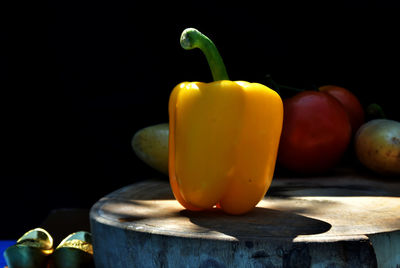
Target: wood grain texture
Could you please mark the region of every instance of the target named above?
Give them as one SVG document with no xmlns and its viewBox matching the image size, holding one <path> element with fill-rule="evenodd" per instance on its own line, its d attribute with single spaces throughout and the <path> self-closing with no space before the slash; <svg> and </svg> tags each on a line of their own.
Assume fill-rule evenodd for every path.
<svg viewBox="0 0 400 268">
<path fill-rule="evenodd" d="M 328 177 L 300 178 L 279 178 L 274 180 L 266 196 L 252 212 L 241 216 L 233 216 L 225 214 L 218 210 L 195 212 L 187 211 L 174 199 L 168 183 L 164 181 L 147 181 L 127 186 L 104 197 L 92 207 L 90 217 L 93 236 L 96 267 L 377 267 L 396 267 L 400 262 L 399 252 L 400 246 L 400 190 L 399 181 L 370 178 L 345 172 Z"/>
</svg>

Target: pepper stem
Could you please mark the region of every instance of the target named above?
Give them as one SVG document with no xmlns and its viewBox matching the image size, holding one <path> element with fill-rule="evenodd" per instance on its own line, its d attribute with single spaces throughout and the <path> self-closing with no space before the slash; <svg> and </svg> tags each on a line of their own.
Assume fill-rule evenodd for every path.
<svg viewBox="0 0 400 268">
<path fill-rule="evenodd" d="M 195 48 L 199 48 L 205 55 L 212 73 L 214 81 L 225 80 L 229 80 L 229 78 L 224 64 L 222 58 L 213 42 L 206 36 L 200 32 L 196 29 L 192 28 L 188 28 L 183 31 L 180 39 L 180 43 L 182 47 L 186 50 L 190 50 Z"/>
</svg>

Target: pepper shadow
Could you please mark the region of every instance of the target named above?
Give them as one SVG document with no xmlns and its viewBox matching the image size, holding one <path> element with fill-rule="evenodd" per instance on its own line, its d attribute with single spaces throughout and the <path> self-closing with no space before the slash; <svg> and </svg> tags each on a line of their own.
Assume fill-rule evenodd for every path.
<svg viewBox="0 0 400 268">
<path fill-rule="evenodd" d="M 324 233 L 328 231 L 332 226 L 327 222 L 300 215 L 293 212 L 257 207 L 250 212 L 244 215 L 237 216 L 225 214 L 221 210 L 217 209 L 197 212 L 186 210 L 180 212 L 181 216 L 187 217 L 192 223 L 204 228 L 222 233 L 235 238 L 240 241 L 251 239 L 287 239 L 291 240 L 299 235 L 310 235 Z"/>
</svg>

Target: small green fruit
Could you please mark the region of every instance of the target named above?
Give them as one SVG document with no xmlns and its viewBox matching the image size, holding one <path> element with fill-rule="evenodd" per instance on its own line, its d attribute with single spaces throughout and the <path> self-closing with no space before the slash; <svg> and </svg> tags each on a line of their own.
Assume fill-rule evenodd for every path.
<svg viewBox="0 0 400 268">
<path fill-rule="evenodd" d="M 50 234 L 45 230 L 41 228 L 37 228 L 31 230 L 26 233 L 20 238 L 18 239 L 16 244 L 7 248 L 4 254 L 5 259 L 9 268 L 46 268 L 47 266 L 50 254 L 52 254 L 53 250 L 53 240 Z"/>
<path fill-rule="evenodd" d="M 92 241 L 92 237 L 90 233 L 83 231 L 79 231 L 68 236 L 63 240 L 53 253 L 52 258 L 53 263 L 52 264 L 54 268 L 79 268 L 81 267 L 94 268 L 93 252 Z"/>
<path fill-rule="evenodd" d="M 168 175 L 168 150 L 169 128 L 169 123 L 163 123 L 156 125 L 147 127 L 142 129 L 135 133 L 131 143 L 134 151 L 137 156 L 143 161 L 151 167 L 167 175 Z"/>
</svg>

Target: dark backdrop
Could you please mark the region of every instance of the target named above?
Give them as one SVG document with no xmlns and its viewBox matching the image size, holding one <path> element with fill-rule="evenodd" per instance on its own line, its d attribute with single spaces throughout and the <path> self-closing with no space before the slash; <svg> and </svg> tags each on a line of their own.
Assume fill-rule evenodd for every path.
<svg viewBox="0 0 400 268">
<path fill-rule="evenodd" d="M 210 1 L 189 1 L 180 5 L 156 2 L 145 4 L 135 1 L 59 1 L 19 4 L 1 7 L 0 55 L 1 163 L 0 171 L 2 216 L 0 238 L 16 238 L 29 229 L 37 226 L 53 208 L 78 207 L 88 208 L 105 194 L 136 181 L 161 175 L 144 164 L 134 155 L 130 143 L 132 136 L 138 129 L 168 120 L 167 103 L 172 88 L 181 81 L 211 81 L 211 75 L 205 59 L 200 51 L 184 51 L 179 44 L 180 33 L 187 27 L 196 27 L 215 41 L 224 59 L 231 79 L 266 83 L 265 75 L 270 73 L 277 82 L 291 86 L 306 87 L 334 84 L 343 86 L 354 92 L 365 106 L 374 101 L 382 105 L 390 118 L 397 119 L 399 59 L 399 6 L 387 1 L 381 1 L 377 4 L 366 1 L 346 1 L 333 4 L 291 4 L 279 1 L 254 4 L 248 1 L 215 4 Z"/>
</svg>

